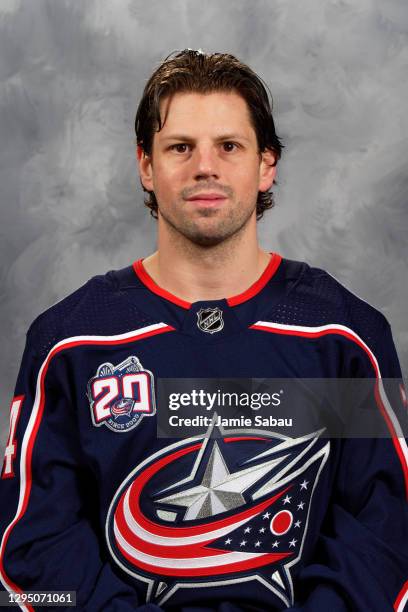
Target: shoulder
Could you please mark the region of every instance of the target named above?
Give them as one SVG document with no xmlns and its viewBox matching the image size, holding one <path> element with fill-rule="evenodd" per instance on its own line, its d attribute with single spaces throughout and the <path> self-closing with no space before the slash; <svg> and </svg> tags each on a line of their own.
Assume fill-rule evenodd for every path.
<svg viewBox="0 0 408 612">
<path fill-rule="evenodd" d="M 379 337 L 389 328 L 388 320 L 380 311 L 358 296 L 327 271 L 323 269 L 311 266 L 304 262 L 286 260 L 288 269 L 297 270 L 290 290 L 284 303 L 279 304 L 274 315 L 276 321 L 289 324 L 309 327 L 330 326 L 342 326 L 349 329 L 370 346 L 376 345 Z"/>
<path fill-rule="evenodd" d="M 122 290 L 122 281 L 131 275 L 131 266 L 118 270 L 111 270 L 105 274 L 94 276 L 83 285 L 47 309 L 34 320 L 27 333 L 27 339 L 40 357 L 46 355 L 50 349 L 63 339 L 85 335 L 114 335 L 126 332 L 129 320 L 135 329 L 148 325 L 154 322 L 131 302 Z"/>
</svg>

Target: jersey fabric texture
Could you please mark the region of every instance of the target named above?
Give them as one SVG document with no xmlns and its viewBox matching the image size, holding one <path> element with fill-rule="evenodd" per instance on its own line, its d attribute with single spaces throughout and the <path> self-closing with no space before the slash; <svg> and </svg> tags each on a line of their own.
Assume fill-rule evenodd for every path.
<svg viewBox="0 0 408 612">
<path fill-rule="evenodd" d="M 347 290 L 325 271 L 274 254 L 260 279 L 244 293 L 227 299 L 188 303 L 157 287 L 140 262 L 95 278 L 38 317 L 30 327 L 10 413 L 10 429 L 0 483 L 1 515 L 1 583 L 9 592 L 76 590 L 78 610 L 126 612 L 130 611 L 237 612 L 242 610 L 363 611 L 402 610 L 407 600 L 408 552 L 408 451 L 380 380 L 402 377 L 388 322 L 382 314 Z M 155 393 L 158 378 L 377 378 L 377 401 L 391 434 L 388 439 L 326 439 L 313 432 L 299 439 L 226 431 L 218 438 L 161 439 L 157 437 Z M 19 604 L 23 610 L 37 609 L 28 604 Z"/>
</svg>

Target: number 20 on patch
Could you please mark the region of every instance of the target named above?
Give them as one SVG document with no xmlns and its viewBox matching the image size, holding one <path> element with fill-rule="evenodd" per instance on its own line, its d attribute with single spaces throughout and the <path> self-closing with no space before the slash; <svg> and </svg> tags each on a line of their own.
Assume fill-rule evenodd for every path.
<svg viewBox="0 0 408 612">
<path fill-rule="evenodd" d="M 116 432 L 125 432 L 139 424 L 144 416 L 152 416 L 155 412 L 154 379 L 150 371 L 143 369 L 137 357 L 132 356 L 115 366 L 109 363 L 105 363 L 98 367 L 97 374 L 89 380 L 87 393 L 90 405 L 93 424 L 97 427 L 104 425 Z"/>
</svg>

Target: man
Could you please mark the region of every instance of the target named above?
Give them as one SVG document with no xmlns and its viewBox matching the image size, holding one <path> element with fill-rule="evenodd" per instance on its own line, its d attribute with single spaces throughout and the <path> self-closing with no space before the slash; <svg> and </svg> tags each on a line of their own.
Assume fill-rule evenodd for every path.
<svg viewBox="0 0 408 612">
<path fill-rule="evenodd" d="M 382 379 L 402 377 L 388 324 L 380 313 L 353 295 L 325 272 L 262 250 L 257 241 L 257 219 L 273 204 L 271 191 L 281 150 L 264 85 L 254 72 L 231 55 L 184 51 L 166 59 L 148 81 L 136 117 L 137 149 L 140 177 L 153 216 L 157 218 L 157 252 L 131 266 L 94 279 L 39 317 L 31 326 L 11 409 L 10 430 L 2 473 L 2 507 L 1 580 L 8 592 L 75 590 L 79 610 L 172 610 L 195 611 L 280 610 L 402 610 L 406 600 L 407 556 L 407 447 Z M 388 439 L 325 439 L 317 429 L 301 437 L 219 427 L 212 420 L 206 434 L 171 440 L 157 437 L 156 420 L 164 408 L 156 405 L 156 387 L 164 379 L 365 378 L 375 380 L 377 408 L 389 431 Z"/>
</svg>

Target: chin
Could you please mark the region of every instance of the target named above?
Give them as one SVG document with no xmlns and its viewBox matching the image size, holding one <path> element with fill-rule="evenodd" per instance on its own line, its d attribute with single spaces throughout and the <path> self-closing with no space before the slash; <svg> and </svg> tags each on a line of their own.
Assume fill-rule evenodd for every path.
<svg viewBox="0 0 408 612">
<path fill-rule="evenodd" d="M 190 228 L 190 231 L 186 231 L 183 235 L 187 238 L 194 244 L 204 247 L 213 247 L 227 241 L 242 230 L 242 226 L 237 228 L 213 228 L 212 231 L 208 229 L 206 230 L 202 228 Z"/>
<path fill-rule="evenodd" d="M 225 236 L 208 235 L 202 234 L 196 234 L 198 235 L 188 236 L 189 240 L 194 244 L 198 246 L 205 247 L 212 247 L 216 246 L 226 240 Z"/>
<path fill-rule="evenodd" d="M 211 214 L 203 215 L 201 219 L 173 219 L 161 212 L 161 215 L 166 224 L 193 244 L 202 247 L 214 247 L 228 240 L 235 235 L 243 231 L 251 217 L 220 219 L 215 218 L 214 211 L 211 211 Z"/>
</svg>

